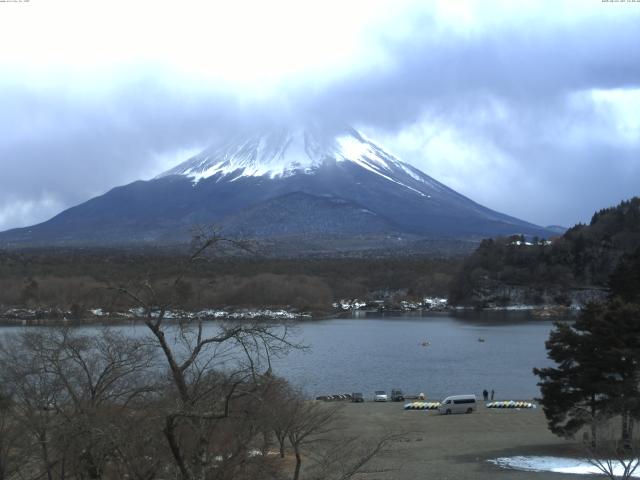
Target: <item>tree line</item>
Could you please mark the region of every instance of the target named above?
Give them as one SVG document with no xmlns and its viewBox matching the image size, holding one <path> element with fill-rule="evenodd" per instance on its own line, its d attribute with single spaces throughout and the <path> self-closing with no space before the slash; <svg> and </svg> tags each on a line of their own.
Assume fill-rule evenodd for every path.
<svg viewBox="0 0 640 480">
<path fill-rule="evenodd" d="M 231 306 L 257 308 L 290 306 L 295 309 L 316 312 L 327 312 L 333 302 L 343 298 L 359 298 L 380 296 L 388 292 L 398 292 L 408 299 L 420 299 L 424 296 L 445 296 L 459 263 L 457 258 L 406 257 L 365 259 L 357 258 L 292 259 L 217 255 L 203 259 L 193 266 L 181 282 L 184 306 L 188 309 L 221 308 Z M 122 311 L 134 306 L 131 299 L 118 295 L 108 287 L 118 284 L 136 284 L 148 280 L 159 290 L 171 288 L 172 282 L 186 256 L 175 252 L 133 252 L 110 250 L 71 250 L 51 251 L 38 250 L 21 252 L 0 251 L 0 306 L 24 307 L 36 309 L 53 308 L 67 311 L 81 317 L 88 308 Z"/>
</svg>

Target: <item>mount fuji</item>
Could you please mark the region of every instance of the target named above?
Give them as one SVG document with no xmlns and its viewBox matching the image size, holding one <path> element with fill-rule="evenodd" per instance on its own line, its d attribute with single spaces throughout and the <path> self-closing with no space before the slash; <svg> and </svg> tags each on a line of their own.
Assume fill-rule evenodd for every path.
<svg viewBox="0 0 640 480">
<path fill-rule="evenodd" d="M 476 240 L 487 236 L 518 234 L 549 236 L 552 231 L 481 206 L 392 155 L 352 128 L 329 132 L 320 128 L 302 127 L 297 129 L 280 128 L 227 138 L 149 181 L 138 181 L 119 187 L 63 212 L 41 224 L 0 233 L 0 247 L 40 246 L 114 246 L 177 245 L 189 242 L 193 225 L 216 225 L 225 235 L 241 235 L 273 244 L 281 243 L 296 248 L 366 248 L 428 239 Z"/>
</svg>

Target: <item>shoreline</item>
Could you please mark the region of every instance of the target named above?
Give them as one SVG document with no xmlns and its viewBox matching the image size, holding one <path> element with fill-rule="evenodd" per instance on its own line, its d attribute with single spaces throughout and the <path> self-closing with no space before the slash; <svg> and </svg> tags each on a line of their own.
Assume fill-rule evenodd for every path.
<svg viewBox="0 0 640 480">
<path fill-rule="evenodd" d="M 386 309 L 361 308 L 326 312 L 299 312 L 284 308 L 278 309 L 252 309 L 248 308 L 236 309 L 230 307 L 223 309 L 209 309 L 194 311 L 167 311 L 165 319 L 170 321 L 180 318 L 202 319 L 206 321 L 293 321 L 297 322 L 314 321 L 323 321 L 337 319 L 360 318 L 376 315 L 385 316 L 422 316 L 462 312 L 511 312 L 515 313 L 524 312 L 530 313 L 535 317 L 543 319 L 560 318 L 576 315 L 581 309 L 557 305 L 511 305 L 500 307 L 475 308 L 468 306 L 450 306 L 446 308 Z M 0 326 L 15 326 L 90 325 L 111 324 L 115 325 L 141 321 L 143 318 L 139 310 L 133 308 L 123 312 L 104 312 L 100 309 L 88 309 L 93 314 L 74 319 L 72 312 L 53 309 L 12 308 L 0 312 Z"/>
</svg>

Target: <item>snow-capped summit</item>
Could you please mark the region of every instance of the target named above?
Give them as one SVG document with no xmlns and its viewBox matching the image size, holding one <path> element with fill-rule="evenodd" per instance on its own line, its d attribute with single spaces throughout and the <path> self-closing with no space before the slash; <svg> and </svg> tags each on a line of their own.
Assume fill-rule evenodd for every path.
<svg viewBox="0 0 640 480">
<path fill-rule="evenodd" d="M 317 127 L 300 127 L 265 130 L 249 135 L 238 135 L 232 138 L 223 140 L 175 167 L 161 174 L 157 178 L 175 175 L 182 175 L 190 178 L 195 182 L 212 177 L 219 181 L 234 181 L 244 177 L 266 177 L 270 179 L 281 178 L 299 174 L 314 175 L 323 165 L 339 162 L 350 162 L 373 173 L 407 188 L 422 196 L 429 195 L 394 178 L 399 173 L 433 186 L 434 182 L 417 169 L 395 157 L 351 127 L 347 127 L 333 134 L 329 134 Z"/>
<path fill-rule="evenodd" d="M 215 225 L 229 235 L 237 234 L 267 241 L 271 245 L 286 245 L 283 250 L 293 250 L 330 252 L 342 248 L 358 250 L 395 248 L 427 239 L 476 239 L 496 235 L 527 234 L 545 237 L 550 233 L 542 228 L 481 206 L 392 155 L 352 128 L 330 131 L 321 128 L 304 126 L 295 128 L 278 128 L 229 137 L 149 181 L 140 181 L 121 187 L 67 210 L 41 225 L 0 233 L 0 245 L 99 245 L 172 244 L 188 242 L 194 225 Z"/>
</svg>

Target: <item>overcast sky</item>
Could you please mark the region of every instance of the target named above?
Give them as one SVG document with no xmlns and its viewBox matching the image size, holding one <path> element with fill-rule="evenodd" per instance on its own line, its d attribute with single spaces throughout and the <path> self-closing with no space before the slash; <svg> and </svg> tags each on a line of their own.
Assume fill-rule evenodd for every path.
<svg viewBox="0 0 640 480">
<path fill-rule="evenodd" d="M 9 0 L 0 2 L 0 230 L 33 224 L 119 185 L 157 175 L 218 138 L 246 125 L 307 121 L 354 125 L 393 153 L 456 190 L 493 209 L 542 225 L 587 222 L 594 211 L 640 193 L 640 2 L 611 3 L 600 0 L 494 1 L 323 0 L 215 1 L 125 1 Z"/>
</svg>

